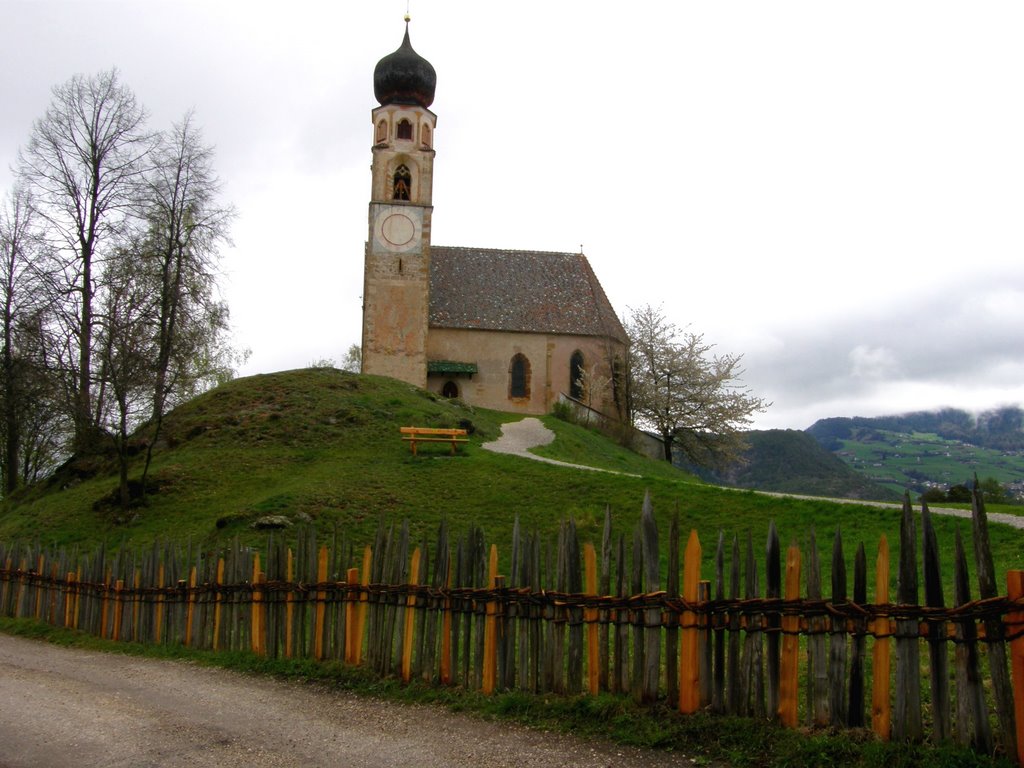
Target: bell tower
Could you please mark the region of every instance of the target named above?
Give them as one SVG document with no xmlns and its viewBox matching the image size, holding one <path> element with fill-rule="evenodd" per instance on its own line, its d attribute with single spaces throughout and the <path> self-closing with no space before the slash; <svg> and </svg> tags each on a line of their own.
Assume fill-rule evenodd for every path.
<svg viewBox="0 0 1024 768">
<path fill-rule="evenodd" d="M 369 234 L 365 250 L 363 302 L 362 372 L 396 378 L 425 388 L 427 371 L 426 350 L 429 302 L 429 271 L 432 204 L 433 143 L 436 117 L 429 109 L 434 97 L 436 74 L 431 64 L 412 49 L 406 17 L 406 31 L 400 48 L 377 63 L 374 74 L 374 92 L 379 105 L 372 112 L 373 131 L 371 200 L 369 206 Z"/>
</svg>

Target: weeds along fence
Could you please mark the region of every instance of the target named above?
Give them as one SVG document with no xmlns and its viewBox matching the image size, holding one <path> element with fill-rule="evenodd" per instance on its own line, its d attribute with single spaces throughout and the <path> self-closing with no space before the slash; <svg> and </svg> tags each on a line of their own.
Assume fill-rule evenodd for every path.
<svg viewBox="0 0 1024 768">
<path fill-rule="evenodd" d="M 830 596 L 826 598 L 813 531 L 806 561 L 796 544 L 783 552 L 773 523 L 761 561 L 749 533 L 744 546 L 718 535 L 712 580 L 700 579 L 701 544 L 694 530 L 681 551 L 677 518 L 668 532 L 666 569 L 649 499 L 645 499 L 642 516 L 631 538 L 613 537 L 608 513 L 599 550 L 580 543 L 572 520 L 562 524 L 556 542 L 514 528 L 507 576 L 498 573 L 498 550 L 475 528 L 454 542 L 443 523 L 432 545 L 412 546 L 407 523 L 397 530 L 380 526 L 374 543 L 360 550 L 336 532 L 325 542 L 312 528 L 302 531 L 294 549 L 272 536 L 263 552 L 236 545 L 210 557 L 163 543 L 144 553 L 102 548 L 88 555 L 0 544 L 0 614 L 31 618 L 117 640 L 176 644 L 212 650 L 243 649 L 272 657 L 304 657 L 369 666 L 375 673 L 490 692 L 509 689 L 570 694 L 620 693 L 645 702 L 667 700 L 685 714 L 705 709 L 735 716 L 776 719 L 784 727 L 872 728 L 880 739 L 951 741 L 1024 760 L 1024 571 L 1009 572 L 1007 595 L 997 594 L 983 505 L 976 499 L 972 527 L 979 599 L 972 597 L 964 546 L 956 533 L 953 600 L 945 599 L 935 531 L 926 507 L 916 516 L 908 500 L 904 503 L 896 573 L 891 573 L 887 541 L 879 541 L 873 574 L 875 603 L 867 603 L 869 572 L 863 544 L 853 556 L 852 583 L 841 536 L 833 538 Z"/>
</svg>

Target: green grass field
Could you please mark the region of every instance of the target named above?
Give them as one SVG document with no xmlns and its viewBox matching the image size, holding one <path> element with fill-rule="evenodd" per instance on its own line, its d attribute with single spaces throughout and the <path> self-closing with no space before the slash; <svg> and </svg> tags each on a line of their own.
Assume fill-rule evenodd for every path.
<svg viewBox="0 0 1024 768">
<path fill-rule="evenodd" d="M 959 443 L 928 433 L 915 433 L 909 436 L 902 433 L 871 430 L 873 440 L 844 440 L 838 455 L 852 467 L 879 484 L 902 493 L 905 488 L 917 485 L 924 479 L 947 485 L 968 483 L 976 472 L 982 478 L 993 477 L 1002 485 L 1020 481 L 1024 474 L 1024 455 Z"/>
<path fill-rule="evenodd" d="M 709 486 L 663 462 L 648 461 L 592 431 L 546 416 L 544 420 L 558 438 L 542 452 L 551 458 L 629 473 L 636 477 L 558 467 L 483 450 L 482 443 L 498 438 L 501 423 L 521 417 L 464 406 L 393 380 L 353 375 L 327 369 L 310 369 L 239 379 L 205 394 L 170 414 L 150 472 L 159 487 L 127 518 L 107 501 L 117 485 L 112 461 L 97 457 L 78 464 L 97 474 L 81 480 L 69 468 L 49 483 L 23 490 L 4 503 L 0 517 L 0 538 L 89 549 L 102 542 L 141 548 L 166 538 L 211 550 L 234 536 L 256 547 L 264 543 L 267 535 L 251 527 L 260 516 L 281 514 L 331 532 L 336 525 L 355 543 L 370 543 L 379 523 L 409 520 L 414 540 L 431 539 L 444 518 L 456 534 L 478 524 L 506 556 L 515 519 L 526 529 L 554 537 L 561 521 L 572 516 L 583 540 L 599 544 L 606 506 L 611 507 L 614 535 L 631 539 L 645 492 L 651 493 L 665 551 L 669 519 L 678 511 L 683 536 L 696 527 L 703 544 L 703 577 L 712 578 L 714 550 L 719 531 L 744 543 L 749 533 L 760 561 L 770 520 L 778 526 L 783 547 L 796 540 L 806 550 L 812 525 L 827 572 L 834 530 L 841 529 L 850 568 L 857 545 L 863 541 L 871 567 L 881 534 L 887 535 L 894 557 L 898 549 L 898 512 L 875 507 L 781 498 Z M 446 444 L 427 445 L 414 458 L 398 434 L 402 425 L 468 427 L 472 441 L 452 457 Z M 1024 568 L 1020 532 L 993 524 L 991 535 L 1000 580 L 1007 568 Z M 939 517 L 936 522 L 944 564 L 952 562 L 953 530 L 959 526 L 971 548 L 968 522 Z M 142 473 L 138 462 L 132 476 Z"/>
</svg>

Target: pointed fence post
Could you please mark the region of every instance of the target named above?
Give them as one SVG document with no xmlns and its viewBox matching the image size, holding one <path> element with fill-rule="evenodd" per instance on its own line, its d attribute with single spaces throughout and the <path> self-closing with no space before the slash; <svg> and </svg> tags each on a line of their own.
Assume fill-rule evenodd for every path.
<svg viewBox="0 0 1024 768">
<path fill-rule="evenodd" d="M 359 598 L 358 593 L 351 589 L 354 585 L 358 585 L 359 577 L 359 568 L 351 567 L 346 570 L 346 582 L 350 589 L 346 594 L 345 609 L 345 638 L 344 659 L 346 664 L 355 665 L 359 660 L 355 658 L 354 653 L 356 642 L 355 634 L 358 628 L 358 610 Z"/>
<path fill-rule="evenodd" d="M 891 664 L 890 632 L 890 620 L 888 616 L 879 616 L 875 619 L 872 631 L 875 638 L 873 649 L 872 694 L 872 730 L 882 741 L 889 741 L 891 733 L 890 673 Z M 880 605 L 887 605 L 889 601 L 889 548 L 887 539 L 883 534 L 879 542 L 876 564 L 875 604 Z"/>
<path fill-rule="evenodd" d="M 1015 714 L 1014 696 L 1008 670 L 1007 652 L 1002 623 L 998 618 L 985 620 L 985 640 L 988 651 L 988 659 L 997 715 L 1000 725 L 1000 737 L 1005 754 L 1018 754 L 1017 729 Z M 985 600 L 997 597 L 995 573 L 987 526 L 987 515 L 979 485 L 976 477 L 972 499 L 972 528 L 980 598 Z"/>
<path fill-rule="evenodd" d="M 848 721 L 849 727 L 860 728 L 865 727 L 864 706 L 864 687 L 865 683 L 864 666 L 866 643 L 867 622 L 861 613 L 855 622 L 850 671 Z M 856 551 L 854 565 L 854 581 L 853 602 L 862 610 L 867 601 L 867 571 L 865 547 L 861 541 Z"/>
<path fill-rule="evenodd" d="M 700 701 L 697 613 L 692 610 L 684 610 L 682 614 L 680 646 L 680 666 L 679 711 L 684 714 L 694 713 L 699 709 Z M 696 530 L 691 530 L 684 552 L 683 577 L 683 600 L 691 604 L 697 602 L 700 577 L 701 546 Z"/>
<path fill-rule="evenodd" d="M 780 668 L 778 717 L 782 725 L 789 728 L 795 728 L 798 724 L 798 701 L 799 697 L 798 678 L 799 669 L 800 617 L 797 613 L 783 615 L 781 626 L 783 634 Z M 801 551 L 795 542 L 787 549 L 785 581 L 785 601 L 799 601 L 801 561 Z"/>
<path fill-rule="evenodd" d="M 496 618 L 497 602 L 492 594 L 486 604 L 486 614 L 484 629 L 484 654 L 481 687 L 482 692 L 489 695 L 494 692 L 497 668 Z M 492 592 L 497 588 L 498 570 L 498 553 L 496 544 L 491 544 L 488 566 L 488 587 Z"/>
<path fill-rule="evenodd" d="M 644 641 L 642 677 L 641 682 L 641 701 L 652 702 L 657 699 L 660 681 L 662 632 L 661 627 L 661 609 L 649 603 L 644 611 L 643 634 Z M 653 513 L 653 506 L 649 491 L 645 495 L 640 523 L 641 545 L 641 552 L 643 563 L 643 589 L 649 595 L 660 592 L 660 551 L 657 528 Z"/>
<path fill-rule="evenodd" d="M 256 552 L 253 559 L 252 586 L 251 644 L 252 652 L 260 656 L 265 655 L 266 648 L 264 635 L 265 621 L 264 615 L 263 590 L 264 575 L 260 566 L 260 554 Z"/>
<path fill-rule="evenodd" d="M 957 622 L 956 631 L 957 644 L 955 650 L 956 675 L 958 696 L 957 703 L 956 736 L 960 744 L 967 745 L 984 754 L 992 754 L 993 745 L 984 684 L 981 673 L 978 643 L 978 629 L 974 619 L 968 617 Z M 955 565 L 954 602 L 957 607 L 971 603 L 971 593 L 966 556 L 959 527 L 955 535 L 954 561 Z M 1017 696 L 1024 692 L 1024 686 L 1017 686 Z"/>
<path fill-rule="evenodd" d="M 848 658 L 846 618 L 841 616 L 832 616 L 830 632 L 829 673 L 829 707 L 831 724 L 836 727 L 845 727 L 847 718 L 847 692 Z M 833 605 L 844 605 L 848 602 L 846 562 L 843 553 L 841 531 L 837 528 L 833 542 L 831 575 L 832 591 L 831 601 Z"/>
<path fill-rule="evenodd" d="M 157 593 L 155 599 L 156 605 L 155 610 L 153 643 L 162 644 L 162 630 L 163 620 L 164 596 L 163 591 L 165 575 L 165 565 L 162 559 L 158 566 L 157 575 Z M 76 617 L 76 627 L 77 625 L 77 615 Z"/>
<path fill-rule="evenodd" d="M 920 742 L 923 737 L 921 703 L 919 635 L 918 622 L 913 618 L 897 618 L 896 623 L 897 636 L 896 643 L 896 690 L 895 717 L 893 723 L 893 737 L 899 741 Z M 916 548 L 916 531 L 909 493 L 904 498 L 900 535 L 899 578 L 897 592 L 897 602 L 904 606 L 916 606 L 918 599 L 918 578 Z"/>
<path fill-rule="evenodd" d="M 591 695 L 597 695 L 600 691 L 600 661 L 598 608 L 586 608 L 585 615 L 585 620 L 587 628 L 588 652 L 587 670 L 588 676 L 588 690 Z M 585 577 L 585 591 L 588 596 L 597 597 L 597 564 L 596 551 L 593 545 L 588 542 L 584 547 Z"/>
<path fill-rule="evenodd" d="M 322 589 L 318 589 L 316 593 L 316 600 L 314 630 L 314 658 L 321 661 L 324 657 L 324 649 L 326 606 L 326 592 Z M 328 574 L 328 550 L 326 545 L 321 545 L 318 552 L 317 565 L 317 583 L 322 586 L 327 580 Z"/>
<path fill-rule="evenodd" d="M 769 612 L 766 617 L 767 675 L 767 703 L 769 716 L 773 717 L 777 715 L 779 708 L 780 644 L 781 616 L 774 612 Z M 766 599 L 779 599 L 782 593 L 781 553 L 778 533 L 774 521 L 770 521 L 766 547 Z"/>
<path fill-rule="evenodd" d="M 941 743 L 949 740 L 952 734 L 950 708 L 947 636 L 945 622 L 928 622 L 929 659 L 930 663 L 929 676 L 934 740 Z M 944 600 L 937 538 L 927 504 L 922 503 L 922 538 L 923 568 L 926 606 L 933 608 L 944 608 Z"/>
<path fill-rule="evenodd" d="M 414 627 L 416 598 L 413 589 L 411 589 L 406 599 L 406 610 L 404 618 L 403 639 L 401 667 L 401 677 L 404 683 L 410 683 L 412 672 L 412 664 Z M 412 554 L 408 582 L 410 588 L 415 588 L 418 583 L 418 576 L 420 567 L 421 551 L 418 546 Z"/>
</svg>

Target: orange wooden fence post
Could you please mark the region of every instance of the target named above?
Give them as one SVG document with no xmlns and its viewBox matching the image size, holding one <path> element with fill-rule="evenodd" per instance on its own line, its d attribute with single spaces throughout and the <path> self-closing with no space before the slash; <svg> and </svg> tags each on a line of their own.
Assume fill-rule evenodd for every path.
<svg viewBox="0 0 1024 768">
<path fill-rule="evenodd" d="M 316 594 L 316 602 L 314 632 L 314 658 L 321 661 L 324 657 L 325 618 L 326 614 L 326 591 L 318 590 Z M 328 574 L 328 550 L 326 545 L 321 545 L 318 554 L 317 580 L 320 585 L 326 582 Z"/>
<path fill-rule="evenodd" d="M 684 714 L 694 713 L 700 708 L 697 613 L 691 610 L 687 610 L 682 613 L 680 637 L 679 694 L 679 711 Z M 700 576 L 701 547 L 696 530 L 691 531 L 684 553 L 682 597 L 686 601 L 692 603 L 697 601 Z"/>
<path fill-rule="evenodd" d="M 162 633 L 163 611 L 164 595 L 162 591 L 164 586 L 165 572 L 164 562 L 160 562 L 158 566 L 157 579 L 157 587 L 158 591 L 155 600 L 154 636 L 153 641 L 158 644 L 162 642 Z"/>
<path fill-rule="evenodd" d="M 225 564 L 224 558 L 220 557 L 217 564 L 214 587 L 215 591 L 215 600 L 212 645 L 214 651 L 219 650 L 219 642 L 221 630 L 222 614 L 222 605 L 223 597 L 220 588 L 223 583 Z"/>
<path fill-rule="evenodd" d="M 263 634 L 263 628 L 265 624 L 263 616 L 263 593 L 262 586 L 264 579 L 264 575 L 261 571 L 259 553 L 255 553 L 253 562 L 252 583 L 251 639 L 251 651 L 258 655 L 264 655 L 265 649 Z"/>
<path fill-rule="evenodd" d="M 798 707 L 799 635 L 800 619 L 799 615 L 787 615 L 782 618 L 782 652 L 780 664 L 779 719 L 784 727 L 794 728 L 798 725 Z M 799 600 L 801 565 L 801 551 L 795 543 L 787 549 L 785 580 L 785 600 Z"/>
<path fill-rule="evenodd" d="M 1007 636 L 1018 635 L 1010 643 L 1011 668 L 1013 683 L 1017 754 L 1018 763 L 1024 767 L 1024 637 L 1018 633 L 1024 632 L 1024 607 L 1010 612 L 1006 616 Z M 1017 601 L 1024 599 L 1024 570 L 1007 571 L 1008 596 L 1010 600 Z"/>
<path fill-rule="evenodd" d="M 414 632 L 414 608 L 416 604 L 415 594 L 410 593 L 407 597 L 404 620 L 403 645 L 401 668 L 401 675 L 403 682 L 408 683 L 411 678 Z M 408 583 L 411 588 L 417 586 L 420 566 L 421 552 L 418 546 L 412 554 Z"/>
<path fill-rule="evenodd" d="M 358 630 L 358 610 L 359 596 L 351 591 L 346 594 L 345 617 L 345 624 L 346 634 L 345 638 L 344 659 L 347 664 L 356 665 L 360 661 L 355 654 L 357 643 L 356 634 Z M 346 583 L 351 586 L 359 583 L 359 570 L 353 567 L 346 570 Z"/>
<path fill-rule="evenodd" d="M 600 690 L 599 634 L 598 615 L 598 608 L 587 608 L 585 612 L 585 621 L 587 626 L 588 640 L 588 687 L 591 695 L 597 695 Z M 585 571 L 585 590 L 587 595 L 597 596 L 597 575 L 596 552 L 592 543 L 586 543 L 584 549 Z"/>
<path fill-rule="evenodd" d="M 874 621 L 873 630 L 876 636 L 873 649 L 872 729 L 881 740 L 889 740 L 891 732 L 890 677 L 890 617 L 880 617 Z M 887 539 L 884 535 L 880 539 L 876 564 L 876 579 L 875 602 L 880 605 L 889 603 L 889 549 Z"/>
<path fill-rule="evenodd" d="M 497 668 L 496 639 L 496 620 L 497 604 L 493 599 L 487 602 L 484 635 L 484 658 L 481 685 L 482 693 L 489 694 L 494 693 Z M 496 586 L 498 555 L 497 545 L 491 544 L 488 577 L 489 589 L 494 590 Z"/>
<path fill-rule="evenodd" d="M 185 636 L 184 641 L 185 647 L 190 647 L 192 643 L 196 597 L 197 575 L 197 570 L 195 566 L 191 566 L 188 583 L 189 589 L 189 593 L 187 602 Z"/>
</svg>

